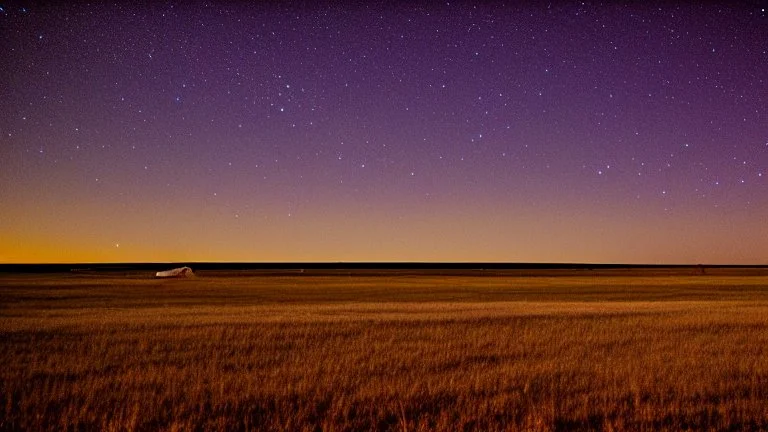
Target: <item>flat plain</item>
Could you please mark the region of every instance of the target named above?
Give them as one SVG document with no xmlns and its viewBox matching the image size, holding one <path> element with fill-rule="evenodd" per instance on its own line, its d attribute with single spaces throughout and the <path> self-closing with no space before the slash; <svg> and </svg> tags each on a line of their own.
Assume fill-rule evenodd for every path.
<svg viewBox="0 0 768 432">
<path fill-rule="evenodd" d="M 200 271 L 194 279 L 157 280 L 147 272 L 92 272 L 49 274 L 0 274 L 0 430 L 398 430 L 768 430 L 768 276 L 765 271 L 725 270 L 698 274 L 692 269 L 665 272 L 644 270 L 504 272 L 473 274 L 330 272 L 287 273 Z"/>
</svg>

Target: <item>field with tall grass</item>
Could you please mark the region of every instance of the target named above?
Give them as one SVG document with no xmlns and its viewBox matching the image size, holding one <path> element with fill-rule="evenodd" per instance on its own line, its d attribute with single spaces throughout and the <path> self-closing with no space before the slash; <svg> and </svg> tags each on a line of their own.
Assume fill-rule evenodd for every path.
<svg viewBox="0 0 768 432">
<path fill-rule="evenodd" d="M 144 273 L 65 274 L 41 275 L 0 274 L 0 430 L 286 430 L 295 431 L 344 430 L 761 430 L 768 429 L 768 276 L 731 274 L 648 274 L 640 271 L 594 275 L 574 273 L 526 276 L 513 273 L 488 276 L 393 274 L 266 275 L 245 273 L 203 272 L 188 280 L 157 280 Z"/>
</svg>

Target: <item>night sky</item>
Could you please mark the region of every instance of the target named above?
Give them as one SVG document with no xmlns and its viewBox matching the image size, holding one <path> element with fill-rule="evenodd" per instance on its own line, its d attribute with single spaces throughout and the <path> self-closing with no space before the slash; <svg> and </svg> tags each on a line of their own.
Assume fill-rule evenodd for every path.
<svg viewBox="0 0 768 432">
<path fill-rule="evenodd" d="M 291 261 L 477 261 L 635 263 L 768 263 L 768 13 L 761 3 L 630 2 L 618 5 L 571 2 L 471 5 L 465 2 L 370 5 L 361 2 L 292 5 L 286 2 L 51 3 L 44 5 L 2 2 L 0 22 L 0 262 Z"/>
</svg>

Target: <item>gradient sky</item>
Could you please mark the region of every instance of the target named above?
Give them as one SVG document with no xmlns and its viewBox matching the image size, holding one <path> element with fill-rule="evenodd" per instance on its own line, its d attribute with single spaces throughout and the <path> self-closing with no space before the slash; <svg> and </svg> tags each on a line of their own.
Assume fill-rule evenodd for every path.
<svg viewBox="0 0 768 432">
<path fill-rule="evenodd" d="M 768 263 L 768 14 L 761 3 L 625 2 L 621 5 L 571 2 L 470 5 L 464 2 L 366 5 L 359 2 L 292 5 L 281 2 L 118 2 L 107 4 L 1 3 L 0 23 L 0 262 L 243 261 L 483 261 L 634 263 Z"/>
</svg>

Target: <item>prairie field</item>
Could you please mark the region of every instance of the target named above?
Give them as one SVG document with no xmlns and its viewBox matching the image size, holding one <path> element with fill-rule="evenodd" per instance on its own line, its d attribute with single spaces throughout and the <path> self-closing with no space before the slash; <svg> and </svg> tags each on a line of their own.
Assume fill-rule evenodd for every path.
<svg viewBox="0 0 768 432">
<path fill-rule="evenodd" d="M 260 431 L 653 430 L 768 430 L 768 276 L 757 273 L 662 274 L 639 270 L 631 272 L 467 275 L 409 274 L 272 274 L 200 271 L 194 279 L 158 280 L 143 272 L 32 274 L 0 274 L 0 430 L 256 430 Z"/>
</svg>

